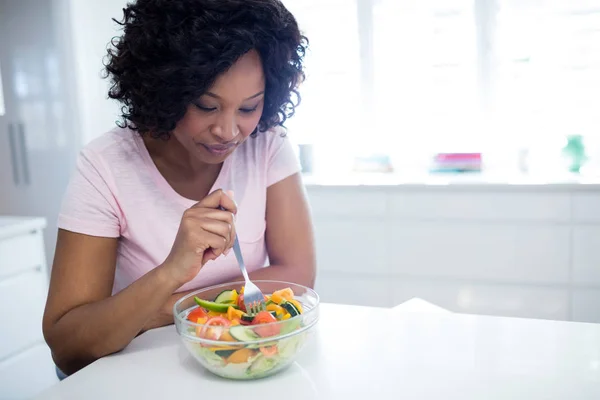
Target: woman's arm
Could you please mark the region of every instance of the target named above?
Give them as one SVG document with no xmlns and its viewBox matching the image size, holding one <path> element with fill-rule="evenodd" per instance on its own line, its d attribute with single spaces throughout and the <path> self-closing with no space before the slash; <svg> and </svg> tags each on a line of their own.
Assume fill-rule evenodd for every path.
<svg viewBox="0 0 600 400">
<path fill-rule="evenodd" d="M 311 216 L 300 174 L 296 173 L 274 184 L 267 189 L 266 233 L 267 249 L 271 267 L 258 270 L 250 273 L 251 279 L 261 279 L 289 281 L 313 288 L 316 277 L 316 261 L 314 239 Z"/>
<path fill-rule="evenodd" d="M 143 333 L 151 329 L 162 327 L 168 325 L 174 324 L 173 308 L 176 302 L 183 297 L 199 289 L 198 288 L 187 291 L 178 292 L 171 295 L 166 302 L 162 306 L 146 323 L 143 327 L 139 334 Z"/>
<path fill-rule="evenodd" d="M 173 280 L 166 275 L 164 268 L 156 268 L 116 295 L 111 296 L 115 270 L 118 239 L 95 237 L 59 230 L 55 258 L 53 266 L 48 298 L 43 321 L 44 336 L 52 352 L 55 362 L 65 373 L 69 374 L 105 355 L 119 351 L 133 339 L 151 316 L 162 306 L 177 287 Z"/>
<path fill-rule="evenodd" d="M 184 213 L 172 250 L 164 263 L 149 272 L 120 292 L 111 296 L 116 266 L 118 239 L 90 236 L 63 230 L 59 231 L 56 252 L 43 322 L 43 331 L 56 363 L 65 373 L 70 374 L 101 357 L 121 350 L 153 320 L 177 288 L 195 277 L 205 263 L 216 258 L 231 247 L 231 238 L 235 232 L 233 228 L 233 214 L 238 211 L 232 200 L 217 190 Z M 219 205 L 229 211 L 219 210 Z"/>
</svg>

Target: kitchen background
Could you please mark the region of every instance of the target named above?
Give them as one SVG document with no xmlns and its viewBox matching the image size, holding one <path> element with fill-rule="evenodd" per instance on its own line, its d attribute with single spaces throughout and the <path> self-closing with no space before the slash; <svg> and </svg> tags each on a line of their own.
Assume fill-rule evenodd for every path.
<svg viewBox="0 0 600 400">
<path fill-rule="evenodd" d="M 288 127 L 302 161 L 315 224 L 318 252 L 317 288 L 323 301 L 389 307 L 417 296 L 453 311 L 508 316 L 600 322 L 600 77 L 600 0 L 285 0 L 310 38 L 311 50 L 307 58 L 308 78 L 301 90 L 303 103 Z M 56 382 L 52 363 L 41 333 L 41 321 L 56 236 L 56 215 L 78 151 L 87 143 L 113 126 L 118 117 L 118 106 L 106 98 L 108 82 L 101 78 L 103 57 L 110 39 L 120 33 L 114 21 L 127 0 L 0 0 L 0 304 L 0 398 L 26 398 Z"/>
</svg>

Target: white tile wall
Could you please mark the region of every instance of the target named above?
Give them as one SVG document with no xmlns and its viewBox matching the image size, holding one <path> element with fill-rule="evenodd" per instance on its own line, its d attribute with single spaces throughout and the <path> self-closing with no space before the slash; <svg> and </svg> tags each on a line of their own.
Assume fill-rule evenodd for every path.
<svg viewBox="0 0 600 400">
<path fill-rule="evenodd" d="M 315 223 L 319 268 L 317 287 L 325 301 L 388 307 L 414 297 L 420 297 L 454 311 L 498 315 L 600 322 L 600 191 L 566 186 L 541 190 L 537 187 L 513 189 L 474 189 L 462 187 L 422 188 L 397 186 L 376 188 L 352 187 L 336 188 L 308 187 Z M 357 291 L 355 297 L 348 288 Z"/>
</svg>

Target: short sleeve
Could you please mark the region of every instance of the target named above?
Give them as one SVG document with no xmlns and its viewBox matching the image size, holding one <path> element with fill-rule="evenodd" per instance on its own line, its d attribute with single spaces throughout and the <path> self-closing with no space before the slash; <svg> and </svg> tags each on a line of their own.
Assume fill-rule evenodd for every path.
<svg viewBox="0 0 600 400">
<path fill-rule="evenodd" d="M 110 187 L 108 173 L 93 153 L 84 149 L 79 155 L 75 171 L 71 178 L 64 197 L 58 219 L 58 227 L 73 232 L 102 237 L 120 237 L 119 207 L 113 192 Z"/>
<path fill-rule="evenodd" d="M 268 148 L 267 182 L 267 187 L 272 185 L 296 173 L 301 171 L 301 166 L 292 143 L 288 137 L 280 131 L 278 130 L 270 134 L 272 135 Z"/>
</svg>

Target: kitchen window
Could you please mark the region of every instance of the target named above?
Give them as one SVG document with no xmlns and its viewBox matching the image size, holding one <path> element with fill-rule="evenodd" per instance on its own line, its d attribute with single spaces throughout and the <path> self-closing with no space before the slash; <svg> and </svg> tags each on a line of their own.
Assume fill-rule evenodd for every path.
<svg viewBox="0 0 600 400">
<path fill-rule="evenodd" d="M 358 157 L 377 155 L 389 158 L 398 174 L 424 174 L 436 153 L 482 153 L 485 172 L 503 174 L 533 173 L 558 174 L 567 170 L 563 149 L 570 135 L 581 135 L 589 160 L 581 172 L 590 174 L 600 169 L 600 4 L 592 0 L 286 0 L 286 4 L 295 15 L 311 42 L 311 49 L 306 59 L 308 80 L 302 88 L 303 103 L 294 118 L 287 125 L 296 143 L 312 145 L 315 174 L 351 173 Z"/>
</svg>

